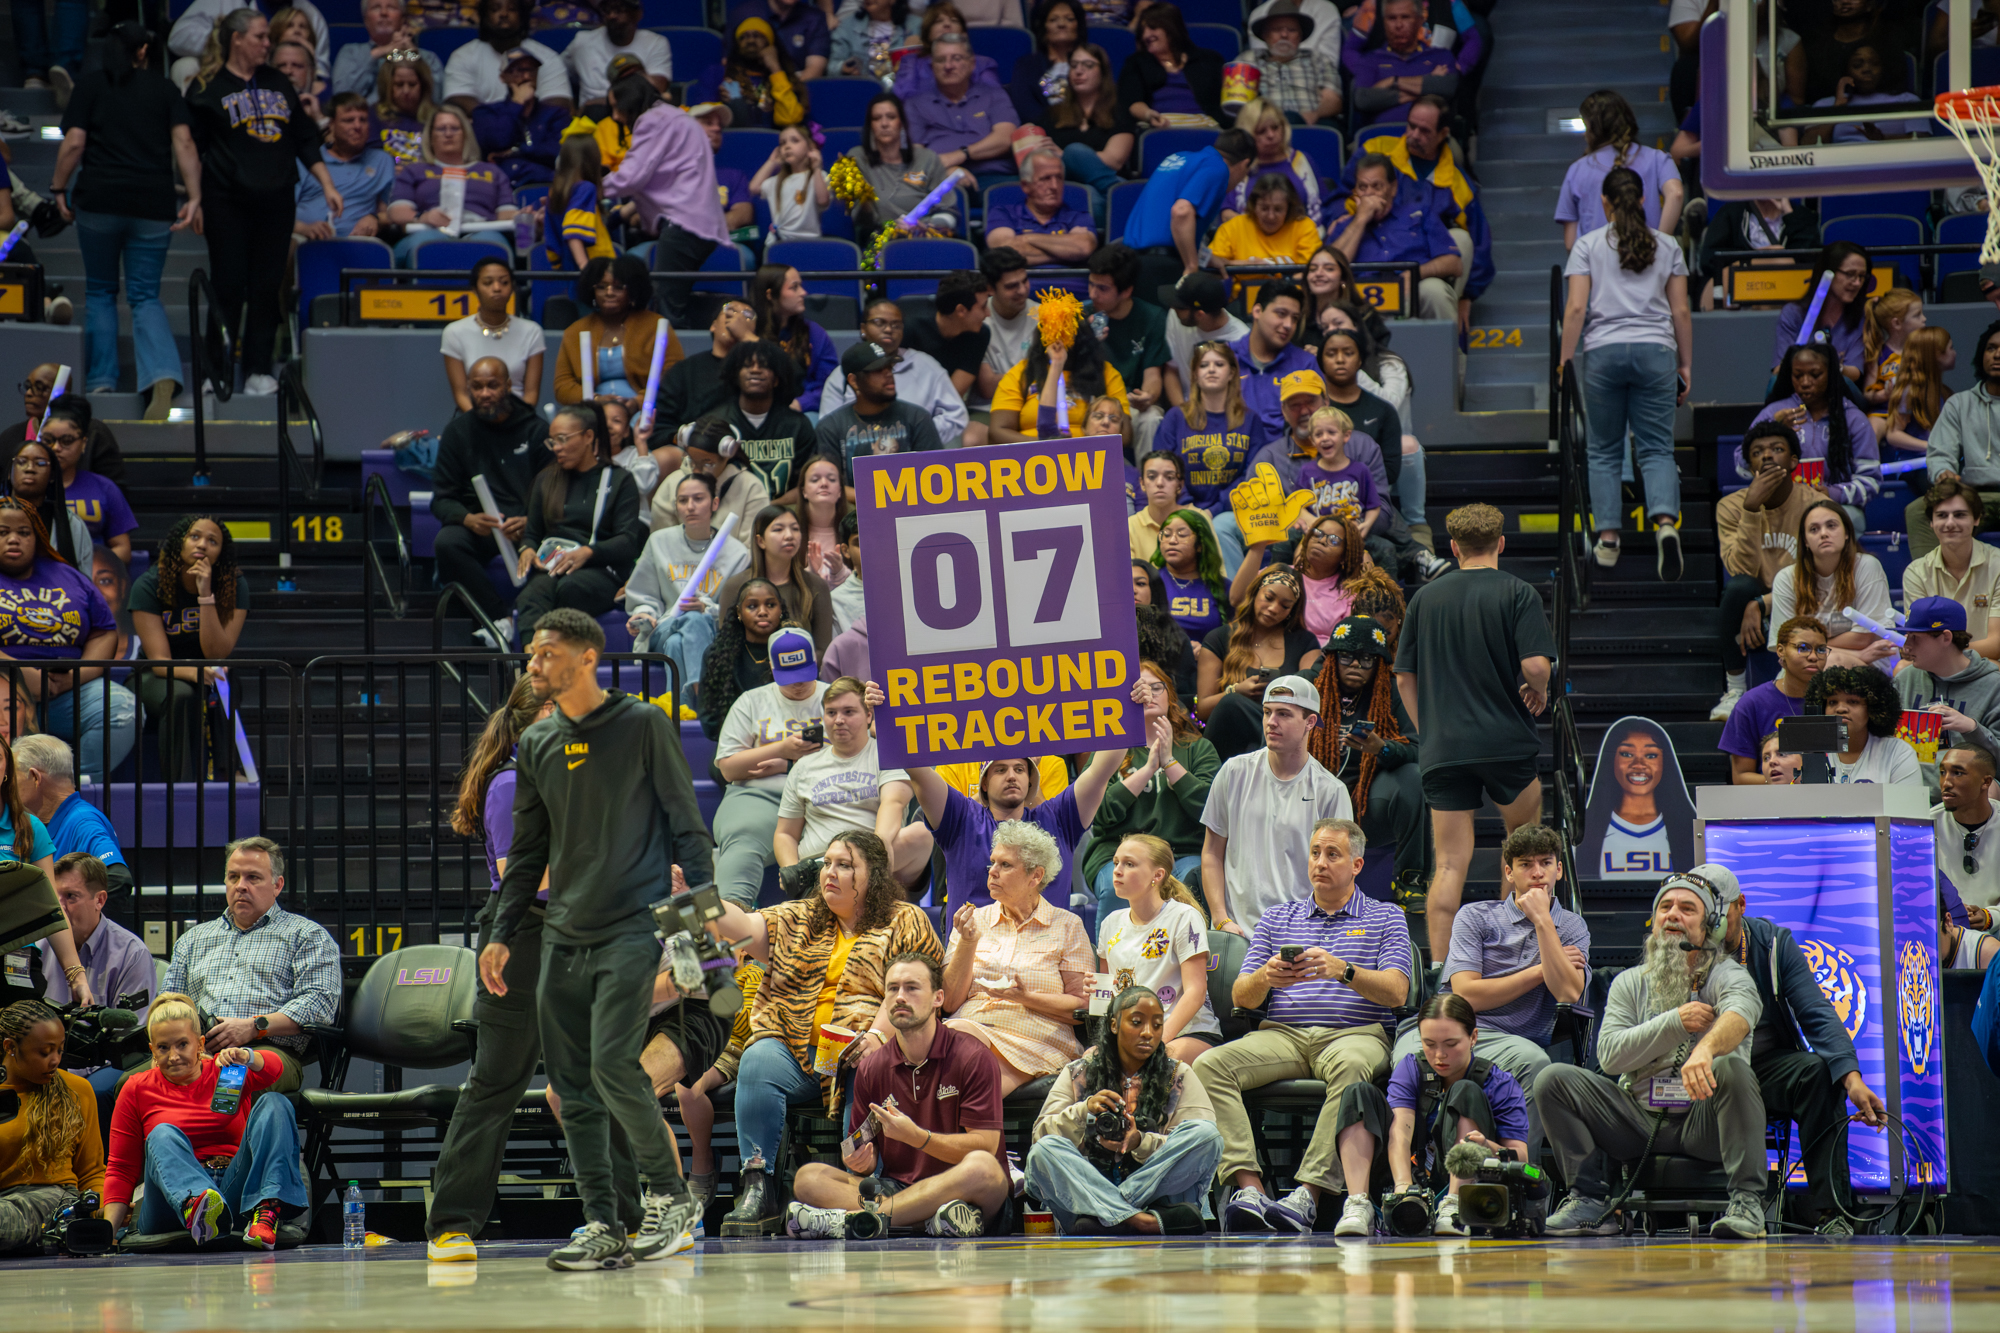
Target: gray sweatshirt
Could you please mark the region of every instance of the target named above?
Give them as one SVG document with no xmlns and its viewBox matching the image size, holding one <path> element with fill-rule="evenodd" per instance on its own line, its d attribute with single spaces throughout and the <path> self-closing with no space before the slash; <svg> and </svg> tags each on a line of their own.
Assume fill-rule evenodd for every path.
<svg viewBox="0 0 2000 1333">
<path fill-rule="evenodd" d="M 1747 1060 L 1750 1055 L 1750 1036 L 1761 1018 L 1762 1006 L 1754 978 L 1734 959 L 1724 959 L 1713 968 L 1698 993 L 1675 996 L 1675 1007 L 1649 1018 L 1650 993 L 1644 966 L 1630 968 L 1615 978 L 1609 993 L 1598 1040 L 1599 1063 L 1604 1072 L 1618 1077 L 1620 1084 L 1629 1094 L 1653 1074 L 1677 1068 L 1676 1057 L 1685 1043 L 1689 1051 L 1700 1038 L 1682 1027 L 1677 1006 L 1693 997 L 1715 1008 L 1718 1023 L 1724 1013 L 1738 1013 L 1749 1026 L 1744 1039 L 1728 1056 Z"/>
<path fill-rule="evenodd" d="M 528 728 L 519 743 L 513 838 L 490 940 L 505 944 L 529 907 L 545 869 L 551 873 L 545 930 L 559 944 L 594 945 L 628 934 L 653 932 L 649 906 L 671 894 L 671 867 L 678 863 L 690 888 L 713 883 L 713 847 L 698 806 L 676 725 L 659 706 L 613 690 L 595 710 L 575 721 L 559 710 Z"/>
<path fill-rule="evenodd" d="M 1951 676 L 1940 678 L 1906 663 L 1892 678 L 1895 691 L 1906 711 L 1920 710 L 1935 704 L 1946 704 L 1979 725 L 1977 730 L 1969 735 L 1975 742 L 1991 749 L 2000 749 L 1995 735 L 2000 735 L 2000 670 L 1991 660 L 1969 651 L 1967 668 Z M 1924 779 L 1935 800 L 1938 789 L 1934 751 L 1928 758 L 1919 750 Z M 1964 739 L 1969 733 L 1947 732 L 1946 737 L 1954 744 Z"/>
<path fill-rule="evenodd" d="M 2000 490 L 2000 407 L 2000 400 L 1983 382 L 1966 391 L 1953 394 L 1944 404 L 1928 441 L 1926 456 L 1928 475 L 1935 481 L 1943 471 L 1953 471 L 1966 483 L 1982 491 Z"/>
<path fill-rule="evenodd" d="M 646 614 L 661 623 L 679 599 L 685 584 L 716 539 L 711 535 L 697 551 L 681 525 L 656 530 L 649 538 L 627 584 L 625 607 L 628 615 Z M 715 608 L 715 594 L 730 576 L 750 566 L 749 551 L 731 535 L 698 589 L 708 610 Z"/>
</svg>

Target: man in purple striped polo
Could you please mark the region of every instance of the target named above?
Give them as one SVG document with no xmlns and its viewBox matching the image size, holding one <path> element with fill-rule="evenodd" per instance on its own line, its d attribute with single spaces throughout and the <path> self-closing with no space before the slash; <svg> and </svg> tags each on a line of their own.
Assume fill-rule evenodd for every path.
<svg viewBox="0 0 2000 1333">
<path fill-rule="evenodd" d="M 1212 1103 L 1225 1146 L 1219 1172 L 1235 1187 L 1224 1217 L 1230 1229 L 1311 1232 L 1322 1194 L 1344 1190 L 1336 1155 L 1335 1110 L 1345 1087 L 1378 1077 L 1387 1067 L 1395 1008 L 1408 1000 L 1413 954 L 1402 910 L 1355 891 L 1366 841 L 1360 827 L 1348 819 L 1322 819 L 1312 828 L 1308 866 L 1312 897 L 1282 901 L 1260 916 L 1232 995 L 1237 1007 L 1268 1007 L 1259 1031 L 1205 1052 L 1194 1064 Z M 1282 1080 L 1317 1078 L 1326 1084 L 1325 1110 L 1296 1174 L 1297 1187 L 1279 1200 L 1265 1193 L 1242 1092 Z"/>
</svg>

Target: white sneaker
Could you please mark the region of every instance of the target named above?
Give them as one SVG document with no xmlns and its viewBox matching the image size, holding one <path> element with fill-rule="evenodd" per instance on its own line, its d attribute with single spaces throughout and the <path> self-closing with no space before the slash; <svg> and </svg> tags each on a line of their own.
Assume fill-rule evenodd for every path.
<svg viewBox="0 0 2000 1333">
<path fill-rule="evenodd" d="M 494 636 L 481 627 L 476 628 L 472 631 L 474 638 L 491 652 L 502 653 L 511 652 L 516 631 L 516 617 L 510 615 L 500 619 L 496 624 L 501 633 L 501 639 L 496 643 Z"/>
<path fill-rule="evenodd" d="M 1609 569 L 1617 565 L 1621 552 L 1621 544 L 1617 542 L 1606 542 L 1600 538 L 1595 544 L 1593 550 L 1593 559 L 1599 567 Z"/>
<path fill-rule="evenodd" d="M 1376 1211 L 1372 1202 L 1366 1196 L 1348 1195 L 1343 1206 L 1342 1215 L 1334 1230 L 1336 1237 L 1367 1237 L 1372 1235 L 1375 1229 Z"/>
<path fill-rule="evenodd" d="M 266 396 L 275 395 L 278 390 L 278 382 L 274 376 L 262 374 L 254 374 L 246 377 L 242 393 L 247 396 Z"/>
<path fill-rule="evenodd" d="M 1730 686 L 1712 708 L 1708 716 L 1710 721 L 1725 721 L 1731 716 L 1736 705 L 1743 697 L 1745 692 L 1743 688 Z"/>
<path fill-rule="evenodd" d="M 666 1258 L 692 1248 L 695 1242 L 693 1231 L 700 1218 L 700 1205 L 691 1193 L 675 1195 L 648 1192 L 642 1195 L 643 1217 L 637 1234 L 631 1240 L 631 1251 L 636 1261 L 645 1262 Z"/>
<path fill-rule="evenodd" d="M 1439 1202 L 1435 1214 L 1433 1233 L 1439 1236 L 1469 1236 L 1469 1226 L 1461 1220 L 1458 1196 L 1446 1194 Z"/>
</svg>

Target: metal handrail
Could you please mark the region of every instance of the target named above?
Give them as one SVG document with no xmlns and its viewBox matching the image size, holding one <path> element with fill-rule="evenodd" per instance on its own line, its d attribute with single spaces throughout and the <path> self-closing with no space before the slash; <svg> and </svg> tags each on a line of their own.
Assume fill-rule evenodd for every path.
<svg viewBox="0 0 2000 1333">
<path fill-rule="evenodd" d="M 204 269 L 197 268 L 189 275 L 188 286 L 191 393 L 194 433 L 194 472 L 190 483 L 199 487 L 209 483 L 203 404 L 205 386 L 210 378 L 205 356 L 208 341 L 214 337 L 216 326 L 220 328 L 222 354 L 216 367 L 215 390 L 219 402 L 227 402 L 233 393 L 232 355 L 233 341 L 230 335 L 227 316 L 218 305 L 210 279 Z M 211 326 L 205 334 L 201 318 L 202 304 L 205 299 Z"/>
<path fill-rule="evenodd" d="M 445 651 L 443 641 L 446 612 L 454 601 L 462 603 L 480 628 L 486 631 L 494 644 L 500 645 L 495 653 L 506 654 L 509 637 L 482 609 L 463 584 L 455 581 L 444 584 L 433 613 L 433 653 L 442 655 Z M 452 662 L 444 661 L 443 668 L 465 691 L 466 696 L 485 715 L 491 712 L 489 706 L 475 695 Z"/>
<path fill-rule="evenodd" d="M 1577 907 L 1578 893 L 1574 849 L 1584 836 L 1582 813 L 1585 802 L 1582 748 L 1576 730 L 1568 676 L 1574 613 L 1589 606 L 1589 566 L 1579 550 L 1589 531 L 1583 410 L 1577 370 L 1573 362 L 1555 368 L 1552 405 L 1559 478 L 1557 562 L 1554 595 L 1554 636 L 1558 653 L 1550 676 L 1549 697 L 1554 736 L 1554 804 L 1557 827 L 1562 834 L 1564 878 L 1572 908 Z M 1552 318 L 1552 337 L 1560 340 L 1560 313 Z"/>
<path fill-rule="evenodd" d="M 296 591 L 296 581 L 292 574 L 291 542 L 292 538 L 292 480 L 295 472 L 310 494 L 319 490 L 324 467 L 325 447 L 321 426 L 305 388 L 296 361 L 285 365 L 278 378 L 277 415 L 279 494 L 277 543 L 279 556 L 278 589 L 285 591 Z M 292 409 L 295 405 L 301 411 L 312 441 L 312 463 L 309 471 L 302 462 L 290 434 Z"/>
<path fill-rule="evenodd" d="M 372 656 L 376 653 L 375 588 L 379 579 L 394 619 L 401 620 L 406 616 L 412 563 L 410 547 L 385 480 L 380 474 L 370 474 L 362 494 L 363 533 L 366 567 L 364 571 L 364 642 L 366 652 Z M 377 511 L 386 515 L 397 549 L 398 576 L 396 585 L 392 587 L 375 543 L 375 524 Z"/>
</svg>

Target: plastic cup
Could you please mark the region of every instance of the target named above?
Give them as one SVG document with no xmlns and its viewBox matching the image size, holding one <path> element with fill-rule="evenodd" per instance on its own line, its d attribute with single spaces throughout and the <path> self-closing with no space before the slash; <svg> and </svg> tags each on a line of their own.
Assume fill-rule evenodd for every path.
<svg viewBox="0 0 2000 1333">
<path fill-rule="evenodd" d="M 837 1071 L 839 1062 L 848 1047 L 859 1034 L 849 1029 L 833 1024 L 822 1024 L 819 1029 L 819 1039 L 813 1072 L 822 1076 L 833 1076 Z"/>
</svg>

